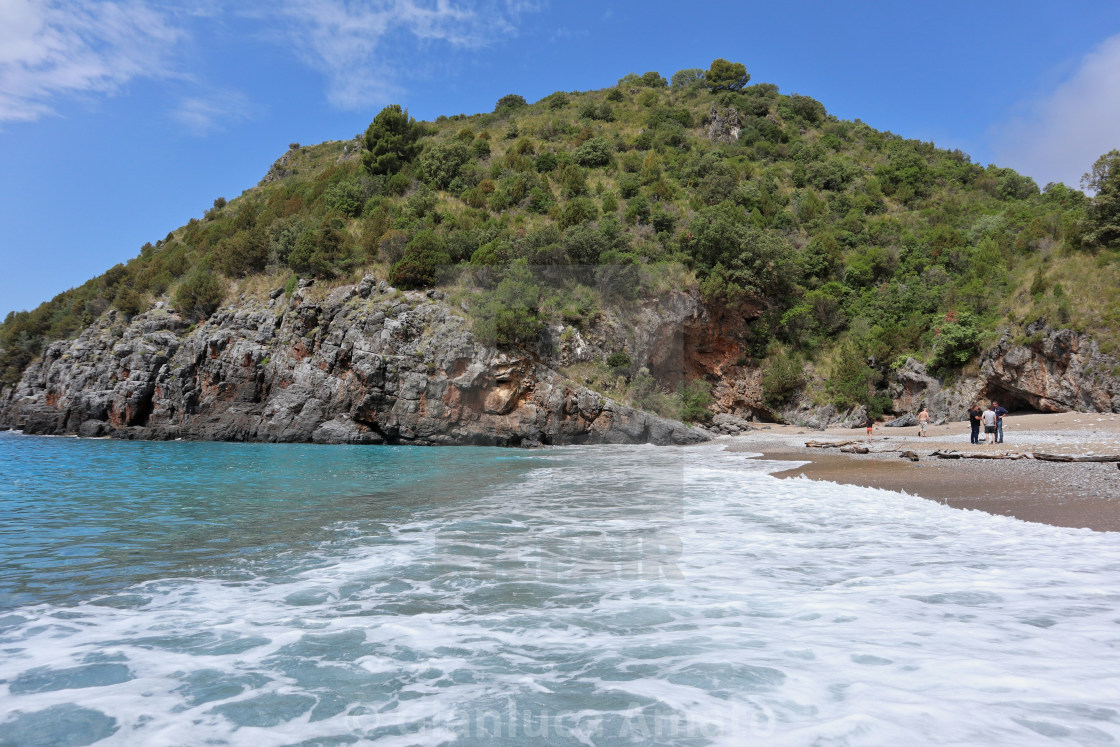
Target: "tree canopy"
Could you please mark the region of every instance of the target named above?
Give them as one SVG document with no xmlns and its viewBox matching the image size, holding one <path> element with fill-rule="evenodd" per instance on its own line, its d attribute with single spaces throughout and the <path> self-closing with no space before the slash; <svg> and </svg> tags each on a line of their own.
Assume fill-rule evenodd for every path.
<svg viewBox="0 0 1120 747">
<path fill-rule="evenodd" d="M 1108 248 L 1120 248 L 1120 150 L 1114 149 L 1099 157 L 1082 179 L 1082 186 L 1095 192 L 1088 211 L 1089 230 L 1085 239 Z"/>
<path fill-rule="evenodd" d="M 413 160 L 420 150 L 418 141 L 423 133 L 423 127 L 413 119 L 397 103 L 386 107 L 376 116 L 368 127 L 363 139 L 363 143 L 366 150 L 361 157 L 363 165 L 369 173 L 376 175 L 395 174 L 407 163 Z"/>
<path fill-rule="evenodd" d="M 704 74 L 704 81 L 708 88 L 714 91 L 735 91 L 740 90 L 746 86 L 750 79 L 750 75 L 747 71 L 745 65 L 741 63 L 734 63 L 722 58 L 718 58 L 712 62 L 710 67 Z"/>
<path fill-rule="evenodd" d="M 500 113 L 512 111 L 527 106 L 527 102 L 523 96 L 516 94 L 509 94 L 500 98 L 496 104 L 494 111 L 496 113 Z"/>
</svg>

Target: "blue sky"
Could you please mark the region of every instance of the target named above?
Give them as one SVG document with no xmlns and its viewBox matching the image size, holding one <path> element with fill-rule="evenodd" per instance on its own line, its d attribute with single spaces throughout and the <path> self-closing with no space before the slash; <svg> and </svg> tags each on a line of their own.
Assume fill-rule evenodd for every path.
<svg viewBox="0 0 1120 747">
<path fill-rule="evenodd" d="M 154 241 L 204 211 L 218 195 L 231 198 L 255 184 L 292 141 L 308 144 L 352 137 L 387 103 L 400 103 L 419 119 L 490 110 L 501 95 L 518 92 L 532 102 L 554 91 L 605 88 L 627 73 L 654 70 L 666 75 L 722 57 L 745 63 L 753 80 L 819 98 L 832 114 L 972 154 L 974 161 L 1015 167 L 1040 182 L 1063 181 L 1074 186 L 1098 155 L 1120 145 L 1120 3 L 1110 2 L 783 2 L 599 2 L 543 0 L 248 0 L 226 4 L 210 0 L 0 0 L 0 314 L 31 307 L 133 256 L 145 241 Z"/>
</svg>

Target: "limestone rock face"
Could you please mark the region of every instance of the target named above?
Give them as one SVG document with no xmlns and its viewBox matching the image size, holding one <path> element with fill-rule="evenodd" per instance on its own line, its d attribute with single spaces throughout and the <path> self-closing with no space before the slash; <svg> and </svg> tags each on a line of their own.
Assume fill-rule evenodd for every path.
<svg viewBox="0 0 1120 747">
<path fill-rule="evenodd" d="M 897 413 L 915 414 L 924 406 L 929 409 L 932 420 L 936 423 L 965 420 L 970 406 L 984 396 L 985 388 L 982 380 L 974 377 L 964 377 L 953 382 L 951 386 L 945 387 L 940 380 L 928 374 L 924 365 L 912 358 L 908 358 L 905 364 L 893 373 L 889 389 Z M 917 425 L 916 417 L 909 425 Z"/>
<path fill-rule="evenodd" d="M 359 284 L 336 289 L 325 300 L 313 301 L 312 287 L 302 286 L 288 299 L 277 293 L 267 302 L 248 301 L 220 310 L 196 328 L 166 309 L 153 309 L 126 322 L 112 313 L 73 340 L 53 343 L 0 402 L 0 423 L 30 433 L 141 438 L 288 442 L 518 445 L 524 443 L 694 443 L 709 437 L 701 431 L 623 406 L 561 376 L 535 357 L 504 352 L 481 344 L 446 306 L 422 293 L 400 293 L 369 277 Z"/>
<path fill-rule="evenodd" d="M 733 143 L 737 141 L 741 129 L 739 111 L 734 107 L 721 108 L 713 105 L 710 110 L 705 121 L 707 128 L 707 136 L 711 141 L 719 143 Z"/>
<path fill-rule="evenodd" d="M 1042 412 L 1061 412 L 1073 410 L 1093 412 L 1120 412 L 1120 380 L 1115 372 L 1120 370 L 1120 362 L 1113 356 L 1101 353 L 1097 344 L 1086 335 L 1067 329 L 1053 330 L 1036 323 L 1027 328 L 1027 333 L 1036 339 L 1025 345 L 1017 344 L 1006 338 L 981 356 L 981 373 L 991 394 L 1004 394 Z"/>
<path fill-rule="evenodd" d="M 890 389 L 896 413 L 915 413 L 922 405 L 927 406 L 935 422 L 966 420 L 970 405 L 995 400 L 1013 410 L 1028 408 L 1043 412 L 1085 411 L 1090 412 L 1120 412 L 1120 380 L 1115 373 L 1120 367 L 1116 358 L 1101 353 L 1097 344 L 1087 336 L 1068 329 L 1054 330 L 1037 323 L 1026 328 L 1033 341 L 1024 345 L 1006 338 L 981 354 L 979 375 L 961 377 L 947 386 L 940 380 L 928 374 L 921 363 L 912 359 L 892 374 Z"/>
</svg>

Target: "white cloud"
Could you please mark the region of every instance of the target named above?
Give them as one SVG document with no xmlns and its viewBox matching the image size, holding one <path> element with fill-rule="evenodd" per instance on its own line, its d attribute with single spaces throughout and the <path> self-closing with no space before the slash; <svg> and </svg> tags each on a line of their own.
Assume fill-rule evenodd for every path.
<svg viewBox="0 0 1120 747">
<path fill-rule="evenodd" d="M 53 103 L 61 97 L 85 93 L 112 93 L 134 78 L 163 76 L 169 73 L 164 62 L 167 50 L 183 37 L 183 32 L 172 24 L 167 15 L 148 4 L 134 0 L 115 2 L 107 0 L 0 0 L 0 121 L 33 121 L 53 111 Z"/>
<path fill-rule="evenodd" d="M 247 97 L 241 93 L 233 91 L 218 91 L 205 96 L 194 96 L 183 98 L 178 106 L 172 113 L 172 118 L 194 135 L 203 136 L 220 129 L 226 124 L 244 121 L 250 117 L 252 108 Z"/>
<path fill-rule="evenodd" d="M 337 108 L 357 109 L 399 97 L 402 84 L 431 68 L 418 60 L 439 58 L 438 53 L 458 49 L 477 49 L 516 32 L 516 23 L 523 14 L 538 10 L 540 3 L 533 0 L 247 0 L 232 6 L 209 0 L 0 0 L 0 121 L 36 121 L 65 99 L 90 94 L 111 95 L 135 79 L 171 79 L 204 89 L 206 82 L 197 78 L 199 66 L 183 55 L 190 51 L 188 27 L 203 35 L 208 24 L 218 25 L 234 16 L 251 23 L 256 40 L 279 44 L 326 77 L 326 99 Z M 224 121 L 244 119 L 249 106 L 240 95 L 204 93 L 185 96 L 170 115 L 197 135 L 213 131 Z"/>
<path fill-rule="evenodd" d="M 367 0 L 361 3 L 350 0 L 286 0 L 281 6 L 283 16 L 288 20 L 288 35 L 304 62 L 327 76 L 327 100 L 338 108 L 355 109 L 386 100 L 399 92 L 399 83 L 416 57 L 415 44 L 442 44 L 455 48 L 478 48 L 516 32 L 514 24 L 521 13 L 532 11 L 538 6 L 534 3 L 512 0 L 473 3 L 451 0 Z"/>
<path fill-rule="evenodd" d="M 1026 114 L 993 127 L 993 149 L 1000 164 L 1010 166 L 1033 177 L 1041 185 L 1053 181 L 1063 182 L 1069 186 L 1077 186 L 1082 175 L 1100 155 L 1114 148 L 1120 148 L 1120 34 L 1106 40 L 1084 58 L 1073 74 L 1056 88 L 1026 106 Z"/>
</svg>

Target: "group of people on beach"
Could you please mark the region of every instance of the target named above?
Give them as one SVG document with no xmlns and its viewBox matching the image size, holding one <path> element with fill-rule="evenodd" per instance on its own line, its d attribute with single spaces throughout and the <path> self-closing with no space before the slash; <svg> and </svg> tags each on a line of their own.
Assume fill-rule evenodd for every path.
<svg viewBox="0 0 1120 747">
<path fill-rule="evenodd" d="M 968 415 L 971 428 L 971 444 L 980 444 L 980 427 L 983 426 L 987 444 L 1002 444 L 1004 439 L 1003 424 L 1004 417 L 1010 413 L 994 399 L 985 409 L 983 403 L 977 403 L 969 410 Z M 926 437 L 931 418 L 927 408 L 923 406 L 917 417 L 919 437 Z M 867 431 L 868 442 L 870 443 L 875 422 L 874 418 L 868 413 L 863 424 Z"/>
<path fill-rule="evenodd" d="M 991 444 L 1003 443 L 1004 439 L 1003 421 L 1009 411 L 993 400 L 987 408 L 982 410 L 980 402 L 969 409 L 969 420 L 971 428 L 971 444 L 981 444 L 979 428 L 983 425 L 986 443 Z"/>
</svg>

